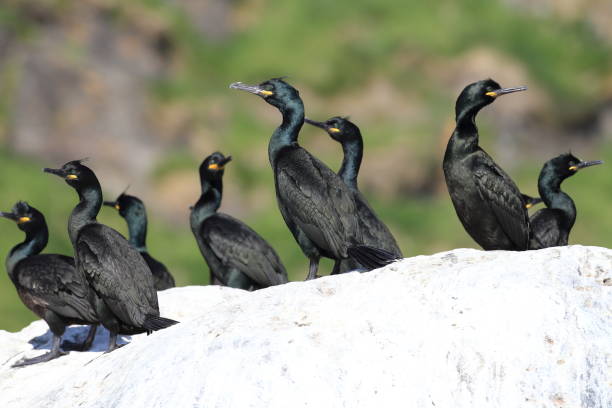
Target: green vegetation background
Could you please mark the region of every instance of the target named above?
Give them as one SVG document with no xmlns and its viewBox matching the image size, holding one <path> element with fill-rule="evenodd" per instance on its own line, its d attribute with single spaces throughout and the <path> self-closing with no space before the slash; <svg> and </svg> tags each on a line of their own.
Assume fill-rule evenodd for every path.
<svg viewBox="0 0 612 408">
<path fill-rule="evenodd" d="M 252 157 L 252 151 L 262 152 L 273 127 L 257 118 L 262 100 L 226 89 L 232 81 L 255 82 L 286 73 L 294 85 L 307 87 L 321 99 L 347 94 L 374 76 L 384 76 L 400 90 L 417 90 L 434 119 L 399 134 L 396 127 L 386 125 L 384 119 L 365 130 L 367 149 L 383 147 L 391 141 L 406 139 L 406 147 L 423 151 L 427 158 L 414 164 L 439 169 L 442 151 L 431 151 L 421 141 L 439 137 L 440 123 L 452 118 L 455 94 L 428 80 L 426 64 L 413 66 L 408 74 L 401 64 L 392 63 L 398 54 L 409 54 L 423 60 L 453 58 L 474 47 L 484 45 L 511 56 L 523 64 L 531 78 L 553 96 L 559 117 L 577 114 L 590 108 L 612 66 L 611 48 L 593 35 L 586 24 L 530 16 L 491 0 L 420 2 L 385 0 L 356 2 L 312 0 L 300 2 L 272 1 L 239 3 L 254 22 L 221 44 L 207 42 L 189 23 L 185 15 L 169 2 L 158 0 L 137 0 L 116 9 L 117 24 L 129 24 L 130 7 L 163 19 L 171 28 L 184 64 L 173 78 L 151 85 L 151 97 L 162 103 L 198 103 L 212 97 L 231 105 L 229 126 L 218 149 L 235 156 L 225 174 L 233 173 L 241 189 L 255 189 L 262 185 L 271 186 L 272 176 L 265 155 Z M 406 257 L 462 247 L 476 247 L 458 222 L 447 194 L 420 196 L 402 195 L 381 200 L 366 192 L 373 206 L 396 234 Z M 8 210 L 18 198 L 27 200 L 45 213 L 52 233 L 47 252 L 72 253 L 66 233 L 66 220 L 77 199 L 75 193 L 61 181 L 41 172 L 43 166 L 60 165 L 14 156 L 6 146 L 0 150 L 0 190 L 3 198 L 0 209 Z M 608 216 L 612 199 L 612 180 L 608 164 L 566 181 L 563 188 L 576 200 L 579 216 L 570 242 L 611 247 L 612 241 L 612 217 Z M 149 251 L 171 269 L 180 285 L 206 284 L 209 276 L 186 221 L 179 225 L 149 214 Z M 276 248 L 294 280 L 304 279 L 308 263 L 291 237 L 275 206 L 270 206 L 244 219 Z M 36 317 L 21 304 L 5 272 L 0 275 L 0 329 L 17 330 Z M 519 163 L 511 173 L 525 192 L 535 194 L 537 175 L 545 158 Z M 157 178 L 176 168 L 196 170 L 199 160 L 179 150 L 158 167 Z M 0 22 L 25 37 L 36 36 L 36 27 L 18 19 L 10 7 L 0 6 Z M 1 221 L 0 256 L 23 239 L 22 233 L 7 221 Z M 487 122 L 485 112 L 479 121 L 484 147 L 494 155 L 495 124 Z M 127 233 L 123 220 L 111 209 L 103 209 L 99 220 Z M 596 146 L 596 156 L 583 159 L 603 159 L 612 164 L 612 148 L 609 137 Z M 340 161 L 340 147 L 330 143 L 328 151 L 315 152 L 336 169 Z M 314 116 L 320 119 L 342 112 L 324 112 L 313 106 Z M 4 101 L 0 106 L 0 121 L 5 124 L 9 119 Z M 313 136 L 317 131 L 304 129 L 304 139 Z M 57 1 L 57 7 L 70 7 L 71 1 Z M 258 166 L 241 165 L 241 161 L 258 161 Z M 322 263 L 323 272 L 331 268 L 331 262 Z"/>
</svg>

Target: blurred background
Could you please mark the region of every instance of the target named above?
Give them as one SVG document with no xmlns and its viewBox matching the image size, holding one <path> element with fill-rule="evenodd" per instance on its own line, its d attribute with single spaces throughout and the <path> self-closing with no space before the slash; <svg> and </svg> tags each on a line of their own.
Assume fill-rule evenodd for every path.
<svg viewBox="0 0 612 408">
<path fill-rule="evenodd" d="M 529 91 L 502 98 L 478 116 L 481 144 L 515 180 L 523 192 L 536 196 L 538 172 L 546 160 L 569 150 L 583 160 L 605 159 L 608 164 L 583 171 L 562 185 L 577 203 L 578 217 L 570 242 L 612 247 L 612 176 L 612 3 L 608 0 L 440 0 L 435 2 L 320 0 L 293 2 L 275 0 L 1 0 L 0 7 L 0 210 L 9 210 L 17 200 L 26 200 L 45 214 L 52 233 L 47 251 L 72 254 L 66 231 L 67 217 L 78 200 L 73 190 L 59 179 L 42 173 L 41 167 L 58 167 L 66 161 L 85 157 L 98 175 L 109 201 L 130 185 L 129 192 L 142 198 L 149 209 L 149 252 L 167 265 L 180 285 L 207 284 L 209 273 L 189 228 L 188 209 L 199 197 L 198 165 L 204 157 L 217 149 L 235 159 L 226 167 L 223 210 L 247 222 L 276 248 L 294 280 L 305 279 L 308 263 L 281 218 L 275 200 L 272 174 L 267 157 L 267 141 L 280 120 L 278 111 L 256 97 L 227 88 L 232 81 L 258 83 L 271 77 L 287 75 L 290 83 L 300 90 L 309 117 L 320 121 L 336 115 L 348 115 L 361 128 L 365 142 L 365 155 L 360 176 L 361 189 L 397 238 L 406 256 L 428 254 L 459 247 L 477 247 L 460 225 L 450 202 L 441 170 L 442 155 L 454 125 L 454 103 L 461 89 L 470 82 L 491 77 L 505 86 L 528 85 Z M 4 270 L 0 275 L 0 329 L 16 330 L 35 318 L 20 301 Z M 341 147 L 321 131 L 306 125 L 300 135 L 300 143 L 336 170 L 341 162 Z M 13 223 L 0 219 L 0 257 L 24 238 Z M 99 220 L 127 234 L 125 223 L 113 209 L 103 208 Z M 331 261 L 322 262 L 322 272 L 331 270 Z"/>
</svg>

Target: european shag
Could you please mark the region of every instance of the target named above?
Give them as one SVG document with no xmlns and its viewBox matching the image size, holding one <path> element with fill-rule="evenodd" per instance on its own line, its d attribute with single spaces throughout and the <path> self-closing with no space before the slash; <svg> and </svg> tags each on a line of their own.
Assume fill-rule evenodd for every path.
<svg viewBox="0 0 612 408">
<path fill-rule="evenodd" d="M 538 249 L 557 246 L 564 246 L 568 244 L 569 234 L 574 224 L 576 217 L 576 208 L 571 197 L 560 189 L 560 185 L 565 179 L 574 175 L 581 169 L 603 163 L 602 161 L 595 161 L 585 162 L 568 153 L 556 157 L 545 163 L 540 173 L 538 181 L 538 191 L 547 208 L 541 209 L 531 216 L 530 221 L 531 235 L 529 249 Z"/>
<path fill-rule="evenodd" d="M 315 279 L 320 257 L 324 256 L 339 261 L 350 257 L 370 269 L 383 266 L 395 260 L 394 256 L 386 251 L 364 245 L 361 231 L 356 213 L 356 205 L 351 191 L 337 174 L 299 145 L 297 141 L 299 132 L 304 122 L 304 106 L 297 90 L 279 78 L 266 81 L 256 86 L 247 85 L 240 82 L 232 83 L 229 87 L 246 91 L 261 97 L 268 103 L 276 107 L 282 113 L 282 123 L 272 134 L 268 147 L 269 160 L 273 169 L 277 200 L 282 216 L 305 255 L 309 258 L 310 265 L 307 279 Z"/>
<path fill-rule="evenodd" d="M 83 350 L 89 349 L 93 341 L 98 321 L 94 306 L 95 293 L 91 290 L 82 272 L 77 270 L 73 258 L 57 254 L 39 254 L 48 243 L 48 231 L 44 216 L 35 208 L 24 202 L 17 202 L 11 212 L 0 212 L 0 216 L 15 221 L 19 229 L 25 232 L 26 239 L 11 250 L 6 260 L 6 268 L 9 276 L 14 285 L 21 300 L 28 308 L 47 323 L 53 335 L 52 349 L 47 353 L 31 359 L 23 359 L 12 366 L 17 367 L 51 360 L 65 354 L 60 349 L 60 340 L 67 325 L 78 324 L 92 324 L 86 340 L 79 348 Z M 66 347 L 68 342 L 64 342 L 61 346 Z"/>
<path fill-rule="evenodd" d="M 175 283 L 174 279 L 164 264 L 156 260 L 149 254 L 146 246 L 147 224 L 147 218 L 145 205 L 140 199 L 134 196 L 123 193 L 113 202 L 105 201 L 104 205 L 115 208 L 126 221 L 128 226 L 129 234 L 129 242 L 141 255 L 144 259 L 152 273 L 155 287 L 158 291 L 170 288 L 175 287 Z"/>
<path fill-rule="evenodd" d="M 319 122 L 305 118 L 305 122 L 325 130 L 330 137 L 342 145 L 343 153 L 343 159 L 340 169 L 337 173 L 352 192 L 356 205 L 357 215 L 363 236 L 363 243 L 370 246 L 377 246 L 393 254 L 394 258 L 404 258 L 395 239 L 388 228 L 377 216 L 359 189 L 357 179 L 363 155 L 363 141 L 360 130 L 354 123 L 343 117 L 333 117 L 324 122 Z M 342 273 L 360 268 L 352 259 L 340 261 L 338 273 Z"/>
<path fill-rule="evenodd" d="M 65 164 L 59 169 L 44 168 L 45 172 L 57 175 L 65 180 L 67 184 L 77 191 L 80 201 L 71 213 L 68 224 L 68 231 L 75 253 L 76 268 L 83 273 L 98 297 L 95 303 L 95 309 L 100 321 L 110 332 L 108 352 L 117 348 L 116 339 L 118 333 L 133 334 L 160 330 L 178 322 L 159 316 L 158 300 L 151 273 L 143 258 L 120 233 L 113 229 L 97 222 L 96 217 L 100 210 L 103 202 L 101 187 L 95 173 L 79 161 L 72 161 Z"/>
<path fill-rule="evenodd" d="M 485 250 L 527 250 L 529 245 L 529 223 L 527 210 L 519 189 L 511 179 L 478 144 L 479 135 L 475 122 L 475 117 L 480 110 L 494 101 L 497 97 L 526 89 L 525 87 L 511 88 L 503 88 L 493 80 L 489 79 L 469 84 L 460 94 L 456 103 L 456 127 L 448 143 L 443 162 L 443 168 L 448 190 L 458 217 L 469 235 Z"/>
<path fill-rule="evenodd" d="M 191 228 L 201 252 L 209 267 L 211 274 L 211 283 L 224 285 L 247 290 L 252 290 L 282 284 L 288 282 L 287 273 L 279 257 L 272 247 L 257 233 L 241 221 L 223 213 L 217 212 L 221 204 L 223 187 L 222 180 L 225 165 L 231 160 L 231 156 L 226 157 L 218 151 L 204 159 L 199 169 L 202 193 L 198 201 L 191 209 L 190 222 Z"/>
</svg>

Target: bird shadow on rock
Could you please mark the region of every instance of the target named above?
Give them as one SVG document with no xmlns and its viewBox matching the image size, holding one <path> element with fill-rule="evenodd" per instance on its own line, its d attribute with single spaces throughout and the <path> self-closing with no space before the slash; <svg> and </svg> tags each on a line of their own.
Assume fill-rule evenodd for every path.
<svg viewBox="0 0 612 408">
<path fill-rule="evenodd" d="M 91 347 L 87 350 L 81 350 L 80 347 L 86 339 L 89 331 L 89 326 L 82 325 L 80 326 L 71 326 L 66 329 L 62 338 L 61 349 L 65 351 L 79 351 L 102 352 L 108 350 L 109 331 L 99 324 Z M 43 349 L 50 350 L 52 346 L 53 333 L 48 329 L 44 334 L 35 337 L 29 340 L 29 342 L 35 350 L 39 350 Z M 116 342 L 120 345 L 129 343 L 132 336 L 123 336 L 119 335 Z"/>
</svg>

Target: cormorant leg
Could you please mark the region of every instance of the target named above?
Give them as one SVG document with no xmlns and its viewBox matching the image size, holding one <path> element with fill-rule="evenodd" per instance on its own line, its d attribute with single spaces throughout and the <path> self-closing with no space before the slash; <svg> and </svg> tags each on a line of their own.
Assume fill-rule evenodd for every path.
<svg viewBox="0 0 612 408">
<path fill-rule="evenodd" d="M 96 330 L 98 325 L 90 325 L 90 326 L 86 340 L 82 343 L 77 343 L 65 340 L 61 343 L 61 348 L 65 350 L 85 351 L 89 349 L 91 346 L 95 337 Z"/>
<path fill-rule="evenodd" d="M 339 260 L 335 260 L 334 265 L 332 270 L 331 275 L 339 274 L 340 272 L 340 265 L 341 261 Z"/>
<path fill-rule="evenodd" d="M 13 367 L 21 367 L 48 361 L 67 354 L 60 350 L 60 336 L 53 334 L 53 340 L 52 347 L 51 351 L 42 355 L 29 359 L 22 359 L 11 366 Z"/>
<path fill-rule="evenodd" d="M 316 274 L 318 270 L 318 266 L 319 260 L 318 258 L 310 258 L 310 263 L 308 276 L 307 276 L 306 280 L 310 280 L 314 279 L 318 277 Z"/>
<path fill-rule="evenodd" d="M 93 323 L 90 327 L 87 338 L 84 342 L 81 347 L 81 351 L 85 351 L 90 349 L 92 345 L 95 338 L 96 333 L 98 325 Z"/>
<path fill-rule="evenodd" d="M 107 350 L 106 353 L 109 353 L 120 347 L 124 346 L 124 344 L 120 345 L 117 344 L 117 333 L 115 332 L 110 332 L 109 341 L 109 345 Z"/>
</svg>

